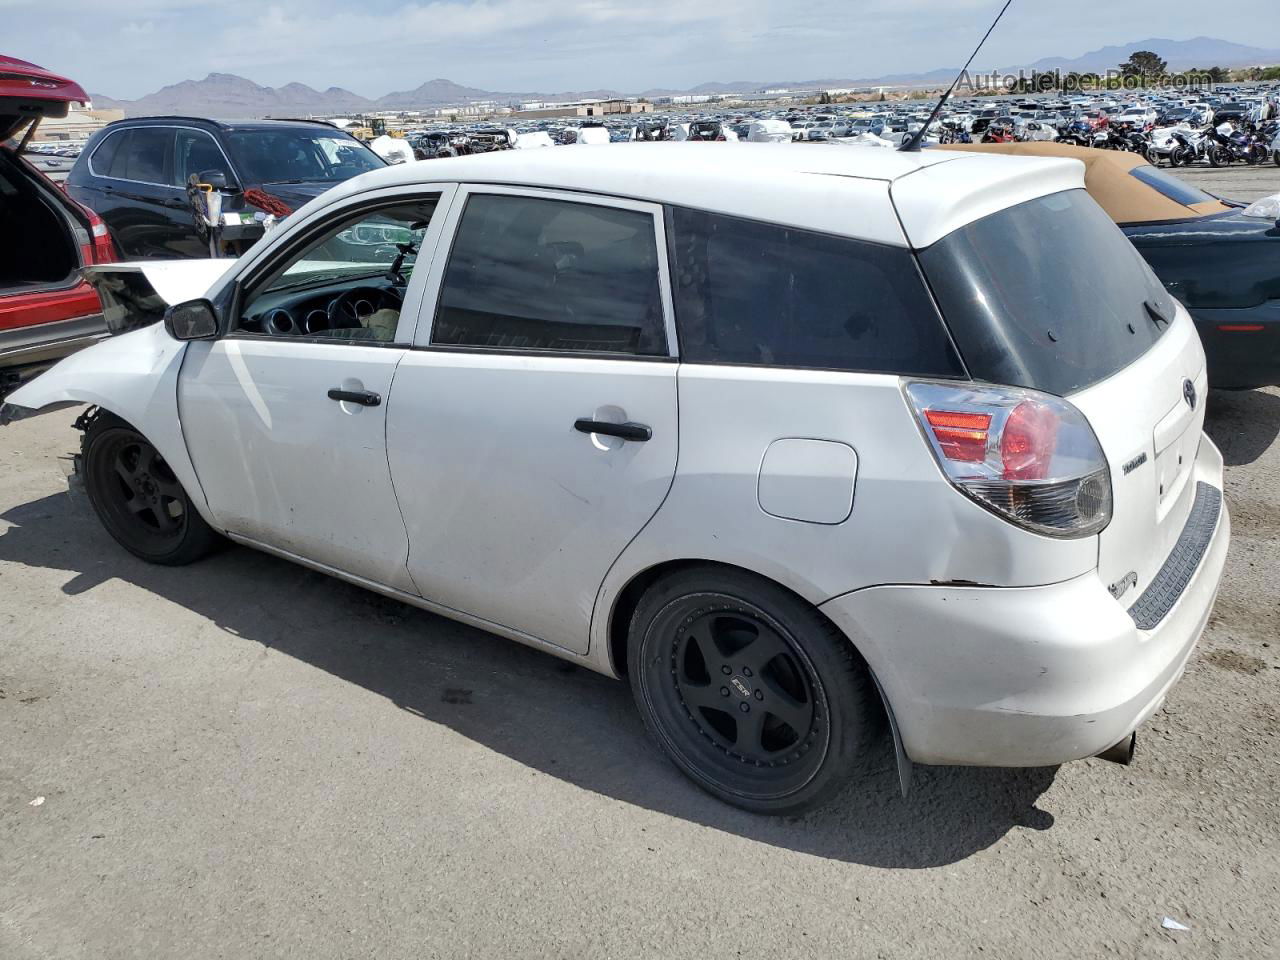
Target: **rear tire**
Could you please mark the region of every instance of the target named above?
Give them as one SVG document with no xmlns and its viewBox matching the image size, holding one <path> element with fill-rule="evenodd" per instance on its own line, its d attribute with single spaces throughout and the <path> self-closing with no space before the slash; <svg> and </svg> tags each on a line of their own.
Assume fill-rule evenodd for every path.
<svg viewBox="0 0 1280 960">
<path fill-rule="evenodd" d="M 880 703 L 867 669 L 845 637 L 812 606 L 772 582 L 743 571 L 709 565 L 682 571 L 659 581 L 640 599 L 629 628 L 628 659 L 632 692 L 647 730 L 677 767 L 697 785 L 730 804 L 759 814 L 791 814 L 828 802 L 852 780 L 878 727 Z"/>
<path fill-rule="evenodd" d="M 206 556 L 223 540 L 203 519 L 163 458 L 143 435 L 116 416 L 101 411 L 89 421 L 82 439 L 82 472 L 88 497 L 103 526 L 120 545 L 143 560 L 160 565 L 186 565 Z"/>
</svg>

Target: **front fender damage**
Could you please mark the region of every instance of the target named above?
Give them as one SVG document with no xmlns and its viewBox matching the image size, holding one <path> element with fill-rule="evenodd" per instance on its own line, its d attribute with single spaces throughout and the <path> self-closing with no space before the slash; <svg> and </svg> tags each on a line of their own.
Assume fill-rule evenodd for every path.
<svg viewBox="0 0 1280 960">
<path fill-rule="evenodd" d="M 73 406 L 88 405 L 110 412 L 133 426 L 156 447 L 205 519 L 212 522 L 201 486 L 187 451 L 177 407 L 178 378 L 187 345 L 170 337 L 159 323 L 139 330 L 107 339 L 70 356 L 9 395 L 0 412 L 0 424 L 4 425 Z"/>
</svg>

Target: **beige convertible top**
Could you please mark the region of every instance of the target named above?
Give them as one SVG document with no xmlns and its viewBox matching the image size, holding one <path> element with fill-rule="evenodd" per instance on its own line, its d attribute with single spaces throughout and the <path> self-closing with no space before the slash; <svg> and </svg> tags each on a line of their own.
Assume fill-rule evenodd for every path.
<svg viewBox="0 0 1280 960">
<path fill-rule="evenodd" d="M 1034 142 L 991 144 L 956 144 L 944 146 L 940 149 L 1022 156 L 1077 158 L 1086 166 L 1086 187 L 1089 193 L 1117 224 L 1132 224 L 1197 218 L 1232 210 L 1215 199 L 1189 206 L 1174 200 L 1130 174 L 1135 167 L 1150 166 L 1144 158 L 1132 153 L 1083 147 L 1046 141 Z"/>
</svg>

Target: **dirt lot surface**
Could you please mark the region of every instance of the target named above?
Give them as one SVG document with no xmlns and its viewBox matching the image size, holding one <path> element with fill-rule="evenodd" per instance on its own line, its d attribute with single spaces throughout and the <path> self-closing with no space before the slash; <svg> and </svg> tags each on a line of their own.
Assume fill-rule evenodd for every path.
<svg viewBox="0 0 1280 960">
<path fill-rule="evenodd" d="M 1172 170 L 1165 164 L 1161 169 L 1172 172 L 1203 190 L 1221 197 L 1250 202 L 1280 192 L 1280 168 L 1273 163 L 1253 166 L 1239 164 L 1216 169 L 1206 165 Z"/>
<path fill-rule="evenodd" d="M 1141 733 L 1137 764 L 1127 769 L 1096 760 L 1030 771 L 918 768 L 912 797 L 901 800 L 887 747 L 867 780 L 840 805 L 802 819 L 774 820 L 738 813 L 692 788 L 646 743 L 626 687 L 517 646 L 242 548 L 182 570 L 146 566 L 115 546 L 64 479 L 65 457 L 78 443 L 67 410 L 0 429 L 0 957 L 4 960 L 113 960 L 117 958 L 740 957 L 1126 957 L 1270 958 L 1280 951 L 1280 390 L 1211 394 L 1208 431 L 1224 452 L 1235 535 L 1218 609 L 1181 685 Z M 1161 929 L 1166 915 L 1191 928 L 1185 933 Z"/>
<path fill-rule="evenodd" d="M 82 496 L 68 495 L 62 458 L 77 444 L 67 411 L 13 424 L 0 435 L 0 956 L 6 959 L 166 957 L 940 957 L 1275 957 L 1280 947 L 1274 915 L 1280 896 L 1280 577 L 1280 391 L 1211 395 L 1209 431 L 1225 452 L 1235 536 L 1218 611 L 1182 683 L 1142 734 L 1137 764 L 1127 769 L 1096 760 L 1031 771 L 919 768 L 911 799 L 899 799 L 887 749 L 868 780 L 840 806 L 799 820 L 774 820 L 737 813 L 695 790 L 646 744 L 626 687 L 501 640 L 241 548 L 181 570 L 144 566 L 108 540 Z M 1165 915 L 1191 927 L 1190 933 L 1161 930 Z"/>
</svg>

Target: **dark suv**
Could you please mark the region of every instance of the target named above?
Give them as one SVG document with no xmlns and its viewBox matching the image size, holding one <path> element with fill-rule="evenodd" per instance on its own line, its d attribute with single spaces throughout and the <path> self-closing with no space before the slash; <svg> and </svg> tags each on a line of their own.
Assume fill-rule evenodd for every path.
<svg viewBox="0 0 1280 960">
<path fill-rule="evenodd" d="M 122 255 L 131 258 L 208 257 L 209 241 L 198 230 L 186 187 L 191 176 L 218 186 L 221 191 L 224 253 L 239 254 L 261 236 L 266 215 L 295 209 L 337 183 L 385 165 L 384 161 L 357 139 L 324 122 L 297 120 L 221 121 L 178 116 L 129 119 L 112 123 L 91 137 L 66 181 L 67 194 L 97 213 L 108 226 Z"/>
</svg>

